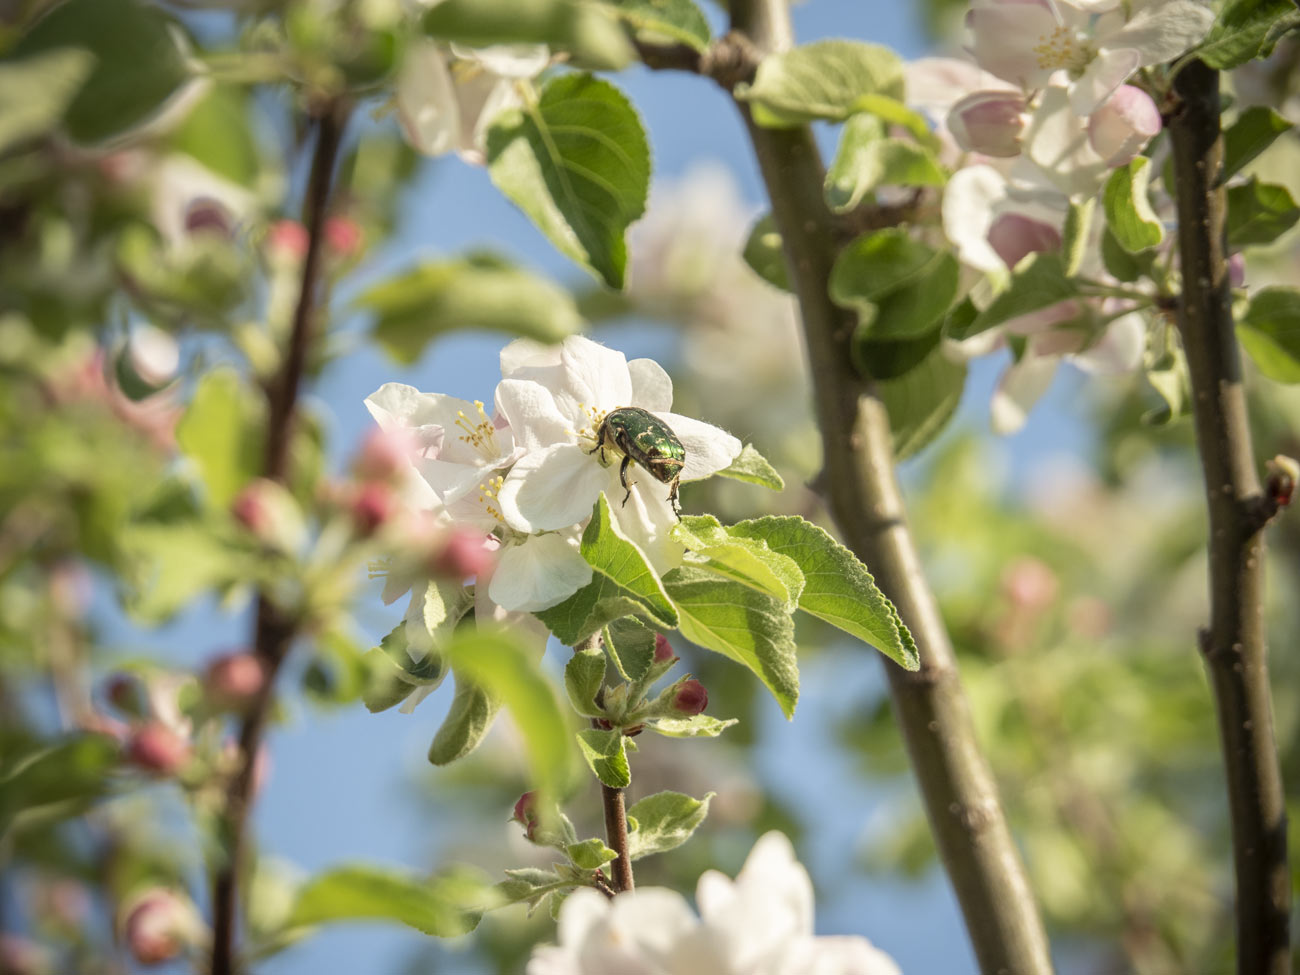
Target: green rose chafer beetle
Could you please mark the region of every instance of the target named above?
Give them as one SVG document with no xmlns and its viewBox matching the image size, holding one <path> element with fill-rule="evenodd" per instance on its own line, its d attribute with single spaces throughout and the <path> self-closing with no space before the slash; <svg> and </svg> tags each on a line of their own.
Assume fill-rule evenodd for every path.
<svg viewBox="0 0 1300 975">
<path fill-rule="evenodd" d="M 623 500 L 625 505 L 632 489 L 627 480 L 627 467 L 634 462 L 649 472 L 655 479 L 670 486 L 669 500 L 674 512 L 680 517 L 678 490 L 681 472 L 684 468 L 686 454 L 684 446 L 669 426 L 649 412 L 639 407 L 623 407 L 609 411 L 602 420 L 595 433 L 596 445 L 588 454 L 599 450 L 604 461 L 604 448 L 616 449 L 624 455 L 619 469 L 620 483 L 628 491 Z"/>
</svg>

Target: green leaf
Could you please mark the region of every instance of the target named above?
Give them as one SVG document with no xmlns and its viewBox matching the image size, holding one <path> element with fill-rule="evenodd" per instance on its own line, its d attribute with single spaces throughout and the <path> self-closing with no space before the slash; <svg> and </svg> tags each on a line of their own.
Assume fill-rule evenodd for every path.
<svg viewBox="0 0 1300 975">
<path fill-rule="evenodd" d="M 443 0 L 428 9 L 423 18 L 423 31 L 442 40 L 478 47 L 502 44 L 544 44 L 553 49 L 570 53 L 575 64 L 597 70 L 621 70 L 633 60 L 635 52 L 619 26 L 606 10 L 574 0 Z"/>
<path fill-rule="evenodd" d="M 942 343 L 942 330 L 935 329 L 915 338 L 896 340 L 874 340 L 869 333 L 854 335 L 850 349 L 853 365 L 861 375 L 878 380 L 894 379 L 905 375 L 922 364 Z"/>
<path fill-rule="evenodd" d="M 734 535 L 764 539 L 771 549 L 792 558 L 804 573 L 806 583 L 799 599 L 799 608 L 873 645 L 906 669 L 915 670 L 920 666 L 915 644 L 893 605 L 879 590 L 866 566 L 821 528 L 797 516 L 769 516 L 737 523 L 728 530 Z"/>
<path fill-rule="evenodd" d="M 1086 255 L 1092 222 L 1096 207 L 1096 196 L 1081 200 L 1072 200 L 1063 229 L 1062 253 L 1064 262 L 1064 272 L 1067 277 L 1072 277 L 1078 273 Z"/>
<path fill-rule="evenodd" d="M 0 841 L 11 841 L 10 830 L 21 829 L 25 823 L 44 823 L 77 815 L 110 791 L 112 773 L 119 759 L 119 745 L 109 735 L 79 734 L 51 744 L 29 741 L 8 731 L 0 739 L 0 836 Z"/>
<path fill-rule="evenodd" d="M 75 48 L 65 48 L 31 55 L 20 60 L 0 62 L 0 155 L 23 141 L 42 135 L 55 127 L 93 69 L 95 60 L 90 52 Z"/>
<path fill-rule="evenodd" d="M 578 714 L 588 717 L 602 717 L 605 711 L 597 702 L 597 698 L 603 688 L 607 662 L 605 653 L 599 649 L 586 649 L 574 653 L 565 667 L 565 686 L 571 705 Z"/>
<path fill-rule="evenodd" d="M 1185 355 L 1172 327 L 1153 330 L 1148 339 L 1148 347 L 1144 356 L 1144 373 L 1147 380 L 1164 402 L 1163 406 L 1144 415 L 1141 420 L 1148 425 L 1164 425 L 1187 414 L 1190 400 L 1190 385 Z"/>
<path fill-rule="evenodd" d="M 766 458 L 751 444 L 747 443 L 743 447 L 741 452 L 727 469 L 717 472 L 718 475 L 779 491 L 784 489 L 784 480 Z"/>
<path fill-rule="evenodd" d="M 1300 211 L 1287 188 L 1279 184 L 1265 184 L 1252 177 L 1247 183 L 1227 188 L 1227 240 L 1230 251 L 1246 246 L 1271 243 L 1292 227 L 1300 216 Z"/>
<path fill-rule="evenodd" d="M 647 722 L 647 726 L 653 731 L 666 737 L 675 738 L 716 737 L 726 729 L 738 723 L 738 719 L 720 719 L 702 714 L 689 717 L 671 718 L 655 718 Z"/>
<path fill-rule="evenodd" d="M 1148 186 L 1151 174 L 1151 159 L 1144 156 L 1137 156 L 1128 165 L 1115 169 L 1105 184 L 1103 199 L 1107 223 L 1117 242 L 1129 253 L 1138 253 L 1161 243 L 1164 238 L 1163 227 L 1151 206 L 1148 196 Z"/>
<path fill-rule="evenodd" d="M 1279 137 L 1294 128 L 1293 124 L 1269 106 L 1254 106 L 1244 109 L 1234 123 L 1224 131 L 1224 158 L 1222 180 L 1226 180 L 1238 172 L 1257 157 Z"/>
<path fill-rule="evenodd" d="M 1227 0 L 1212 27 L 1195 53 L 1209 66 L 1218 70 L 1231 69 L 1257 57 L 1267 57 L 1280 34 L 1300 23 L 1300 17 L 1292 0 Z"/>
<path fill-rule="evenodd" d="M 402 621 L 382 639 L 379 648 L 394 666 L 399 677 L 406 682 L 418 686 L 438 685 L 446 677 L 447 661 L 435 652 L 411 655 L 408 628 L 406 621 Z"/>
<path fill-rule="evenodd" d="M 1132 255 L 1121 246 L 1109 226 L 1102 230 L 1101 252 L 1104 268 L 1121 282 L 1133 282 L 1150 273 L 1158 254 L 1154 250 Z"/>
<path fill-rule="evenodd" d="M 545 870 L 536 868 L 505 869 L 507 879 L 496 886 L 496 891 L 503 904 L 527 902 L 531 910 L 536 908 L 547 895 L 562 890 L 567 890 L 580 885 L 576 880 L 561 877 L 552 870 Z"/>
<path fill-rule="evenodd" d="M 454 696 L 449 710 L 430 745 L 427 758 L 434 766 L 444 766 L 469 754 L 479 745 L 490 729 L 500 708 L 500 699 L 461 675 L 456 675 Z"/>
<path fill-rule="evenodd" d="M 715 793 L 710 793 L 698 800 L 680 793 L 663 791 L 640 800 L 627 811 L 630 819 L 635 819 L 637 826 L 628 836 L 629 857 L 634 861 L 677 848 L 686 842 L 706 818 L 710 802 Z"/>
<path fill-rule="evenodd" d="M 703 567 L 773 596 L 793 610 L 804 585 L 804 579 L 798 566 L 792 559 L 771 550 L 763 540 L 744 537 L 733 537 L 714 516 L 684 516 L 672 530 L 672 535 L 691 552 L 709 561 Z"/>
<path fill-rule="evenodd" d="M 189 112 L 169 138 L 173 147 L 195 158 L 208 170 L 239 185 L 255 189 L 261 167 L 258 149 L 248 107 L 249 95 L 246 89 L 230 85 L 214 85 Z"/>
<path fill-rule="evenodd" d="M 346 920 L 377 920 L 400 922 L 427 934 L 442 937 L 454 937 L 475 929 L 481 915 L 487 886 L 474 875 L 462 869 L 422 878 L 399 871 L 368 865 L 348 865 L 334 868 L 313 878 L 300 890 L 288 922 L 290 927 Z"/>
<path fill-rule="evenodd" d="M 362 702 L 371 713 L 379 713 L 402 703 L 418 689 L 419 685 L 405 678 L 403 672 L 380 646 L 365 652 L 361 660 L 363 671 Z"/>
<path fill-rule="evenodd" d="M 734 96 L 748 102 L 755 122 L 766 127 L 792 126 L 818 120 L 842 121 L 860 110 L 859 100 L 863 95 L 880 94 L 896 100 L 902 100 L 904 89 L 902 62 L 896 53 L 884 46 L 845 40 L 825 40 L 797 47 L 792 50 L 767 56 L 760 63 L 753 83 L 736 85 Z"/>
<path fill-rule="evenodd" d="M 447 650 L 459 680 L 461 674 L 501 702 L 509 712 L 520 734 L 538 792 L 540 807 L 562 794 L 571 774 L 570 728 L 550 683 L 540 667 L 539 654 L 526 649 L 506 634 L 482 629 L 461 628 Z"/>
<path fill-rule="evenodd" d="M 147 522 L 126 526 L 121 537 L 123 548 L 129 559 L 129 566 L 123 575 L 128 609 L 134 618 L 145 623 L 156 624 L 166 621 L 199 596 L 247 575 L 252 567 L 242 552 L 229 546 L 206 524 L 195 522 L 160 524 Z"/>
<path fill-rule="evenodd" d="M 614 13 L 632 28 L 638 40 L 649 44 L 682 43 L 702 52 L 707 49 L 711 38 L 709 24 L 703 13 L 692 0 L 604 0 Z"/>
<path fill-rule="evenodd" d="M 620 676 L 626 681 L 633 682 L 644 679 L 654 664 L 655 642 L 655 631 L 647 627 L 634 618 L 626 617 L 610 621 L 603 631 L 605 649 Z"/>
<path fill-rule="evenodd" d="M 829 296 L 840 306 L 856 310 L 860 318 L 859 331 L 874 340 L 915 338 L 938 326 L 956 295 L 960 267 L 951 253 L 935 250 L 909 236 L 905 230 L 890 228 L 858 236 L 841 252 L 832 269 L 829 284 Z"/>
<path fill-rule="evenodd" d="M 614 619 L 635 613 L 647 616 L 668 628 L 677 626 L 677 616 L 661 582 L 638 547 L 624 536 L 613 521 L 607 500 L 603 491 L 593 510 L 593 516 L 584 532 L 581 544 L 582 556 L 595 570 L 592 582 L 559 605 L 536 614 L 562 642 L 573 645 L 595 632 Z"/>
<path fill-rule="evenodd" d="M 835 212 L 842 213 L 853 210 L 878 187 L 884 185 L 919 186 L 942 186 L 948 177 L 931 149 L 913 142 L 886 136 L 884 124 L 875 115 L 855 114 L 846 122 L 835 157 L 826 175 L 824 193 L 827 203 Z"/>
<path fill-rule="evenodd" d="M 11 53 L 16 60 L 52 50 L 78 50 L 92 55 L 94 67 L 67 108 L 63 121 L 73 139 L 82 143 L 98 143 L 149 120 L 189 77 L 185 57 L 177 47 L 173 24 L 155 8 L 130 0 L 68 0 L 56 5 L 21 38 Z"/>
<path fill-rule="evenodd" d="M 877 392 L 888 412 L 892 434 L 895 459 L 900 461 L 914 454 L 933 441 L 955 415 L 961 399 L 967 372 L 967 364 L 949 359 L 935 333 L 935 344 L 916 366 L 900 375 L 877 381 Z"/>
<path fill-rule="evenodd" d="M 747 265 L 762 279 L 776 288 L 787 292 L 792 291 L 781 237 L 772 215 L 768 213 L 759 218 L 750 230 L 742 255 Z"/>
<path fill-rule="evenodd" d="M 623 287 L 627 256 L 624 232 L 644 211 L 650 179 L 650 158 L 646 137 L 636 111 L 620 91 L 607 82 L 584 74 L 567 74 L 547 82 L 537 102 L 498 114 L 487 134 L 489 175 L 500 190 L 525 212 L 562 253 L 593 270 L 612 288 Z M 445 2 L 429 12 L 436 13 L 446 6 Z"/>
<path fill-rule="evenodd" d="M 877 92 L 868 92 L 857 97 L 853 104 L 854 113 L 866 113 L 872 115 L 888 125 L 904 128 L 925 147 L 938 152 L 942 147 L 940 141 L 931 132 L 929 123 L 922 114 L 908 107 L 897 97 Z"/>
<path fill-rule="evenodd" d="M 722 579 L 707 570 L 682 567 L 669 573 L 663 580 L 678 610 L 681 634 L 697 645 L 719 653 L 743 665 L 756 674 L 773 695 L 787 717 L 792 717 L 798 696 L 798 674 L 793 622 L 781 601 L 742 584 Z"/>
<path fill-rule="evenodd" d="M 1077 296 L 1077 286 L 1066 276 L 1062 255 L 1054 253 L 1034 253 L 1021 260 L 1011 275 L 1008 287 L 983 310 L 965 330 L 953 333 L 951 337 L 960 339 L 969 337 L 1008 320 L 1042 309 Z"/>
<path fill-rule="evenodd" d="M 261 471 L 263 408 L 251 389 L 245 388 L 238 374 L 233 369 L 221 368 L 209 373 L 199 383 L 189 406 L 177 425 L 176 434 L 178 446 L 196 465 L 206 488 L 207 498 L 212 507 L 226 509 L 242 488 Z"/>
<path fill-rule="evenodd" d="M 561 286 L 492 254 L 481 253 L 451 260 L 423 262 L 367 289 L 357 300 L 357 306 L 373 314 L 372 335 L 396 361 L 409 364 L 418 360 L 431 340 L 456 330 L 492 330 L 554 344 L 576 331 L 583 323 L 572 295 Z"/>
<path fill-rule="evenodd" d="M 598 838 L 592 838 L 575 844 L 571 844 L 566 847 L 566 852 L 576 867 L 586 870 L 595 870 L 607 863 L 617 858 L 617 853 L 607 847 L 603 841 Z"/>
<path fill-rule="evenodd" d="M 1261 290 L 1253 296 L 1248 309 L 1239 322 L 1237 332 L 1239 340 L 1264 375 L 1278 382 L 1291 384 L 1300 383 L 1300 292 L 1290 288 L 1270 287 Z"/>
<path fill-rule="evenodd" d="M 630 782 L 630 770 L 625 751 L 624 737 L 621 730 L 584 729 L 577 732 L 579 748 L 592 771 L 603 784 L 612 788 L 625 788 Z"/>
</svg>

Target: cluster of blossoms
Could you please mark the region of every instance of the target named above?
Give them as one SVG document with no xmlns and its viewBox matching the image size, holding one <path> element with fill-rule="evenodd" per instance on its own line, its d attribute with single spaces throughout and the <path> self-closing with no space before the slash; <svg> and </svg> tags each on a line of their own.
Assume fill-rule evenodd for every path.
<svg viewBox="0 0 1300 975">
<path fill-rule="evenodd" d="M 942 212 L 944 230 L 966 267 L 1003 280 L 1029 254 L 1059 251 L 1071 202 L 1095 197 L 1111 170 L 1130 163 L 1162 129 L 1161 112 L 1146 89 L 1130 82 L 1142 70 L 1179 57 L 1202 39 L 1215 18 L 1209 5 L 1193 0 L 974 0 L 967 21 L 975 63 L 927 58 L 909 67 L 909 99 L 933 116 L 948 147 L 948 162 L 961 165 L 945 187 Z M 970 341 L 962 353 L 979 356 L 1012 336 L 1023 346 L 1015 364 L 1003 375 L 993 402 L 993 425 L 999 432 L 1013 432 L 1023 424 L 1029 407 L 1045 390 L 1059 362 L 1066 357 L 1088 372 L 1128 371 L 1140 364 L 1145 344 L 1145 321 L 1112 302 L 1095 309 L 1080 301 L 1068 300 L 1010 321 Z M 1081 273 L 1104 283 L 1106 277 L 1092 247 Z M 992 293 L 978 287 L 972 296 L 978 304 Z"/>
<path fill-rule="evenodd" d="M 627 471 L 629 490 L 621 485 L 618 452 L 598 448 L 597 433 L 608 412 L 629 406 L 646 410 L 669 427 L 685 448 L 684 481 L 702 479 L 727 468 L 741 452 L 741 441 L 715 426 L 670 412 L 673 384 L 662 368 L 650 359 L 627 360 L 623 354 L 576 335 L 555 347 L 519 339 L 501 351 L 501 376 L 491 407 L 394 383 L 384 385 L 365 402 L 384 432 L 407 443 L 411 468 L 407 486 L 409 500 L 437 523 L 476 531 L 498 551 L 486 586 L 476 585 L 476 614 L 478 619 L 501 619 L 505 613 L 542 611 L 559 603 L 591 581 L 592 570 L 579 552 L 580 535 L 602 491 L 608 497 L 618 530 L 640 548 L 658 573 L 679 565 L 684 551 L 670 533 L 678 518 L 669 499 L 670 488 L 639 468 Z M 412 581 L 395 579 L 384 596 L 391 601 Z"/>
<path fill-rule="evenodd" d="M 590 887 L 577 890 L 566 899 L 558 917 L 558 945 L 537 947 L 527 967 L 527 975 L 608 975 L 613 972 L 647 975 L 900 975 L 894 960 L 859 936 L 813 936 L 813 889 L 807 870 L 796 860 L 789 840 L 777 831 L 760 837 L 734 881 L 715 870 L 701 875 L 696 892 L 699 917 L 680 893 L 663 888 L 639 888 L 610 900 Z"/>
</svg>

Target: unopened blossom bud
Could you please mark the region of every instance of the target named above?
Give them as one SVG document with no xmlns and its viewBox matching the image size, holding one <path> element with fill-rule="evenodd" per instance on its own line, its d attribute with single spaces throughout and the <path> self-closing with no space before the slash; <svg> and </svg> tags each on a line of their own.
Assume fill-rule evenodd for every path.
<svg viewBox="0 0 1300 975">
<path fill-rule="evenodd" d="M 104 694 L 109 703 L 120 712 L 131 717 L 138 718 L 144 717 L 148 710 L 146 691 L 140 680 L 134 675 L 120 672 L 111 675 L 104 684 Z"/>
<path fill-rule="evenodd" d="M 947 125 L 957 143 L 963 149 L 995 157 L 1013 157 L 1021 153 L 1021 136 L 1025 126 L 1025 100 L 1019 92 L 991 90 L 974 92 L 957 101 L 948 114 Z"/>
<path fill-rule="evenodd" d="M 661 664 L 669 662 L 677 659 L 672 647 L 665 635 L 661 633 L 655 633 L 654 663 Z"/>
<path fill-rule="evenodd" d="M 301 514 L 295 501 L 283 485 L 265 478 L 258 478 L 249 483 L 232 502 L 231 511 L 234 519 L 265 545 L 287 551 L 295 549 L 303 539 L 305 531 Z"/>
<path fill-rule="evenodd" d="M 1268 461 L 1266 465 L 1267 478 L 1266 489 L 1268 496 L 1274 500 L 1279 507 L 1289 506 L 1293 498 L 1297 481 L 1300 481 L 1300 463 L 1293 458 L 1283 455 L 1278 455 Z"/>
<path fill-rule="evenodd" d="M 417 449 L 415 438 L 405 429 L 384 430 L 374 427 L 366 436 L 353 462 L 352 469 L 359 479 L 367 481 L 393 481 L 410 469 L 410 458 Z"/>
<path fill-rule="evenodd" d="M 211 661 L 206 669 L 203 684 L 207 697 L 216 707 L 224 710 L 241 711 L 247 707 L 266 684 L 266 670 L 261 660 L 251 652 L 242 651 L 225 654 Z"/>
<path fill-rule="evenodd" d="M 514 806 L 511 820 L 519 823 L 525 827 L 525 834 L 529 840 L 535 840 L 537 830 L 540 825 L 540 817 L 537 810 L 537 797 L 535 791 L 528 791 L 521 795 Z"/>
<path fill-rule="evenodd" d="M 436 573 L 455 579 L 464 579 L 488 574 L 495 564 L 495 551 L 490 547 L 488 537 L 481 532 L 469 531 L 457 529 L 452 531 L 446 538 L 441 550 L 434 560 L 433 567 Z"/>
<path fill-rule="evenodd" d="M 287 261 L 300 261 L 305 257 L 309 244 L 309 234 L 302 224 L 293 220 L 286 219 L 277 221 L 269 228 L 266 239 L 267 251 L 272 258 Z"/>
<path fill-rule="evenodd" d="M 707 691 L 703 684 L 694 679 L 687 679 L 677 686 L 674 701 L 674 708 L 679 712 L 685 715 L 691 716 L 699 714 L 704 711 L 708 703 L 708 696 Z"/>
<path fill-rule="evenodd" d="M 337 256 L 347 259 L 354 256 L 360 251 L 362 240 L 362 232 L 358 223 L 349 217 L 331 217 L 326 222 L 324 228 L 325 243 L 330 251 Z"/>
<path fill-rule="evenodd" d="M 7 975 L 46 975 L 53 971 L 52 961 L 47 950 L 35 942 L 16 934 L 5 932 L 0 934 L 0 971 Z"/>
<path fill-rule="evenodd" d="M 124 940 L 135 960 L 146 965 L 158 964 L 177 958 L 184 949 L 196 941 L 201 925 L 190 902 L 173 890 L 157 887 L 147 891 L 134 900 L 124 923 Z"/>
<path fill-rule="evenodd" d="M 126 755 L 133 764 L 150 774 L 161 777 L 172 776 L 185 765 L 190 756 L 190 742 L 165 724 L 155 721 L 140 726 L 131 733 L 126 745 Z"/>
<path fill-rule="evenodd" d="M 125 348 L 125 363 L 132 375 L 150 389 L 156 389 L 170 382 L 176 375 L 180 361 L 180 348 L 174 337 L 150 325 L 138 325 L 132 329 Z"/>
<path fill-rule="evenodd" d="M 1141 89 L 1130 85 L 1121 85 L 1088 119 L 1088 140 L 1093 149 L 1112 168 L 1126 165 L 1137 156 L 1150 140 L 1162 130 L 1162 121 L 1159 110 L 1152 98 Z"/>
<path fill-rule="evenodd" d="M 987 235 L 988 243 L 1009 268 L 1014 268 L 1027 254 L 1039 252 L 1051 252 L 1060 249 L 1062 238 L 1060 233 L 1053 225 L 1016 213 L 1007 213 L 997 218 L 990 227 Z"/>
<path fill-rule="evenodd" d="M 367 537 L 373 534 L 399 511 L 401 506 L 399 498 L 389 485 L 370 481 L 359 486 L 349 503 L 349 510 L 358 536 Z"/>
<path fill-rule="evenodd" d="M 201 197 L 191 200 L 186 206 L 183 219 L 185 232 L 192 236 L 209 235 L 218 238 L 229 238 L 233 236 L 235 223 L 233 215 L 227 207 L 212 198 Z"/>
<path fill-rule="evenodd" d="M 1240 288 L 1244 286 L 1245 282 L 1245 266 L 1243 254 L 1239 252 L 1233 254 L 1228 258 L 1227 265 L 1229 280 L 1231 287 L 1236 288 Z"/>
<path fill-rule="evenodd" d="M 1017 609 L 1032 612 L 1037 612 L 1050 606 L 1056 598 L 1059 590 L 1059 580 L 1050 567 L 1036 558 L 1026 557 L 1017 560 L 1007 567 L 1002 578 L 1002 588 L 1008 599 Z"/>
</svg>

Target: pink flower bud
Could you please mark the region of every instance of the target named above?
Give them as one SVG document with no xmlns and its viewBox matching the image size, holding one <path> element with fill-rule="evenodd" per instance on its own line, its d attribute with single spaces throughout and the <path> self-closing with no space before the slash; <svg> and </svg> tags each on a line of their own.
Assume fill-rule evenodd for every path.
<svg viewBox="0 0 1300 975">
<path fill-rule="evenodd" d="M 232 503 L 231 513 L 238 522 L 255 536 L 264 539 L 270 535 L 273 525 L 273 513 L 266 500 L 264 482 L 260 479 L 247 485 L 236 497 Z"/>
<path fill-rule="evenodd" d="M 136 899 L 126 918 L 124 932 L 126 945 L 136 960 L 145 965 L 159 964 L 175 958 L 195 940 L 197 922 L 192 905 L 172 890 L 160 887 L 151 889 Z"/>
<path fill-rule="evenodd" d="M 384 430 L 376 427 L 367 434 L 353 462 L 352 469 L 359 479 L 367 481 L 394 481 L 411 468 L 410 459 L 417 449 L 416 439 L 404 429 Z"/>
<path fill-rule="evenodd" d="M 304 226 L 296 221 L 286 219 L 275 222 L 269 229 L 266 240 L 267 250 L 273 258 L 289 261 L 300 261 L 305 257 L 309 244 L 309 236 Z"/>
<path fill-rule="evenodd" d="M 704 711 L 708 703 L 708 696 L 707 691 L 703 684 L 693 678 L 684 681 L 678 686 L 674 700 L 674 708 L 681 713 L 690 716 L 696 715 Z"/>
<path fill-rule="evenodd" d="M 53 970 L 52 960 L 47 950 L 37 943 L 19 935 L 5 932 L 0 934 L 0 971 L 7 975 L 46 975 Z"/>
<path fill-rule="evenodd" d="M 947 125 L 956 142 L 965 150 L 996 157 L 1013 157 L 1021 153 L 1021 135 L 1025 126 L 1025 104 L 1023 96 L 1015 91 L 976 91 L 957 101 L 948 114 Z"/>
<path fill-rule="evenodd" d="M 246 485 L 231 504 L 232 516 L 259 541 L 268 546 L 288 551 L 298 547 L 306 534 L 301 513 L 294 498 L 283 485 L 265 478 L 258 478 Z"/>
<path fill-rule="evenodd" d="M 1147 93 L 1132 85 L 1121 85 L 1088 119 L 1088 139 L 1094 151 L 1105 160 L 1107 165 L 1113 168 L 1125 165 L 1138 155 L 1148 142 L 1162 130 L 1162 120 L 1158 107 Z"/>
<path fill-rule="evenodd" d="M 661 664 L 677 659 L 672 647 L 665 635 L 661 633 L 656 633 L 655 637 L 654 662 Z"/>
<path fill-rule="evenodd" d="M 220 238 L 231 238 L 234 232 L 234 219 L 229 209 L 219 202 L 210 198 L 201 197 L 192 200 L 186 205 L 184 216 L 185 231 L 193 237 L 202 234 Z"/>
<path fill-rule="evenodd" d="M 367 537 L 373 534 L 399 511 L 401 505 L 398 496 L 388 485 L 375 482 L 361 484 L 349 503 L 349 508 L 357 534 L 363 537 Z"/>
<path fill-rule="evenodd" d="M 362 240 L 362 232 L 358 223 L 350 218 L 344 217 L 331 217 L 326 222 L 324 228 L 324 236 L 327 247 L 336 255 L 343 258 L 353 257 L 360 251 Z"/>
<path fill-rule="evenodd" d="M 457 529 L 450 532 L 441 551 L 434 560 L 433 567 L 436 573 L 457 579 L 487 575 L 495 564 L 495 552 L 489 545 L 487 536 L 480 532 Z"/>
<path fill-rule="evenodd" d="M 181 769 L 190 758 L 190 742 L 162 722 L 152 721 L 134 730 L 127 741 L 126 750 L 127 758 L 138 767 L 148 773 L 161 777 L 171 776 Z"/>
<path fill-rule="evenodd" d="M 1007 567 L 1002 576 L 1002 588 L 1010 602 L 1020 609 L 1035 612 L 1049 607 L 1056 598 L 1059 591 L 1059 580 L 1051 568 L 1037 558 L 1027 557 L 1017 560 Z"/>
<path fill-rule="evenodd" d="M 990 225 L 987 237 L 989 244 L 1009 268 L 1013 268 L 1028 254 L 1038 252 L 1050 252 L 1060 249 L 1062 241 L 1060 232 L 1050 224 L 1016 213 L 1005 213 Z"/>
<path fill-rule="evenodd" d="M 1231 255 L 1228 259 L 1228 274 L 1231 287 L 1236 288 L 1240 288 L 1244 286 L 1245 282 L 1245 272 L 1246 270 L 1243 255 L 1239 252 Z"/>
<path fill-rule="evenodd" d="M 266 683 L 266 672 L 263 662 L 252 653 L 244 651 L 225 654 L 211 661 L 206 670 L 203 684 L 209 699 L 217 708 L 234 711 L 242 711 L 251 703 Z"/>
<path fill-rule="evenodd" d="M 521 795 L 514 806 L 511 820 L 524 826 L 527 838 L 531 840 L 535 839 L 536 831 L 540 824 L 540 817 L 537 810 L 537 800 L 535 791 L 528 791 Z"/>
</svg>

